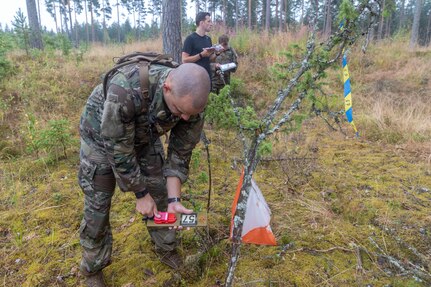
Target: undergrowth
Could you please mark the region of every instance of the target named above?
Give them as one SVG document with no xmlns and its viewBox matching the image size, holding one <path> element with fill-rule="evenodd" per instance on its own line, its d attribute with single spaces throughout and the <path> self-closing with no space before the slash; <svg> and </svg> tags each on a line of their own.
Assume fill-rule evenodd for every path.
<svg viewBox="0 0 431 287">
<path fill-rule="evenodd" d="M 429 273 L 431 232 L 430 211 L 431 189 L 429 97 L 430 51 L 408 52 L 406 42 L 395 41 L 370 46 L 366 55 L 353 48 L 349 53 L 353 100 L 354 117 L 361 138 L 353 138 L 353 130 L 341 117 L 330 127 L 308 109 L 303 109 L 287 129 L 271 137 L 254 177 L 272 210 L 271 226 L 277 239 L 278 247 L 244 245 L 234 280 L 238 286 L 429 286 L 429 282 L 408 272 L 402 272 L 388 257 L 422 266 Z M 79 147 L 77 143 L 79 115 L 91 90 L 100 80 L 100 75 L 112 65 L 112 57 L 136 50 L 160 50 L 161 40 L 148 43 L 138 43 L 121 47 L 94 47 L 82 53 L 82 60 L 77 61 L 77 50 L 64 57 L 60 51 L 28 56 L 14 50 L 7 58 L 16 65 L 16 74 L 1 83 L 0 114 L 0 158 L 0 249 L 0 275 L 4 286 L 83 286 L 78 270 L 80 255 L 78 228 L 82 216 L 83 196 L 76 182 Z M 206 132 L 211 142 L 212 189 L 210 210 L 207 209 L 209 175 L 205 148 L 201 142 L 193 153 L 190 178 L 183 188 L 183 201 L 188 207 L 209 212 L 209 226 L 179 233 L 182 240 L 180 250 L 188 267 L 175 273 L 159 262 L 140 216 L 134 210 L 134 196 L 117 190 L 112 201 L 111 223 L 114 237 L 113 264 L 105 270 L 108 283 L 115 286 L 216 286 L 217 282 L 223 282 L 230 253 L 229 231 L 231 204 L 242 164 L 241 142 L 231 128 L 235 120 L 225 91 L 218 96 L 211 95 Z M 233 36 L 231 43 L 240 53 L 240 63 L 231 87 L 234 100 L 245 116 L 243 124 L 255 130 L 254 121 L 262 115 L 282 84 L 273 72 L 274 64 L 285 60 L 289 45 L 294 48 L 293 41 L 301 44 L 296 35 L 278 34 L 263 42 L 260 34 L 240 33 Z M 341 69 L 330 70 L 320 91 L 328 96 L 323 104 L 335 111 L 343 110 Z"/>
</svg>

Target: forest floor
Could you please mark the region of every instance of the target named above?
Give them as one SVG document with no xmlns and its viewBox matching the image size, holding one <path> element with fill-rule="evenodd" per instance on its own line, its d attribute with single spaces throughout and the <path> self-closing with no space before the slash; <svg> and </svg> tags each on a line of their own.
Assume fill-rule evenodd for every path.
<svg viewBox="0 0 431 287">
<path fill-rule="evenodd" d="M 398 47 L 388 43 L 374 48 L 367 57 L 358 55 L 352 62 L 351 75 L 357 79 L 353 89 L 358 95 L 357 105 L 354 104 L 360 137 L 355 137 L 349 123 L 341 122 L 341 130 L 334 131 L 320 118 L 307 119 L 300 130 L 289 134 L 280 133 L 272 138 L 272 154 L 263 158 L 254 176 L 272 212 L 271 226 L 277 240 L 278 246 L 243 245 L 235 276 L 235 286 L 431 286 L 431 142 L 429 122 L 431 52 L 427 50 L 415 53 L 399 52 Z M 21 143 L 31 141 L 31 115 L 35 116 L 34 126 L 55 117 L 54 113 L 68 118 L 74 140 L 78 139 L 77 130 L 80 111 L 104 67 L 110 67 L 109 56 L 119 51 L 108 51 L 104 47 L 84 54 L 85 61 L 74 63 L 73 59 L 65 64 L 61 58 L 27 59 L 18 55 L 13 56 L 18 64 L 18 72 L 1 88 L 2 102 L 9 104 L 1 113 L 0 166 L 0 283 L 4 286 L 84 286 L 78 270 L 80 254 L 78 230 L 82 216 L 83 195 L 78 186 L 76 176 L 79 159 L 78 143 L 68 146 L 65 157 L 61 155 L 54 160 L 42 155 L 31 154 Z M 206 129 L 210 144 L 213 189 L 208 227 L 178 232 L 181 239 L 180 251 L 187 264 L 181 271 L 173 271 L 158 261 L 144 224 L 135 210 L 135 201 L 133 195 L 116 191 L 112 201 L 111 222 L 114 238 L 113 263 L 104 270 L 109 286 L 131 287 L 148 286 L 221 286 L 225 279 L 230 255 L 231 243 L 229 237 L 231 205 L 241 169 L 241 142 L 233 132 L 220 130 L 207 124 Z M 208 193 L 208 168 L 205 148 L 201 142 L 193 153 L 189 180 L 183 188 L 185 205 L 205 212 Z M 410 103 L 399 99 L 419 97 L 424 107 L 418 121 L 412 114 L 409 119 L 403 112 Z M 390 98 L 395 105 L 384 102 L 394 113 L 383 115 L 376 98 Z M 242 66 L 235 77 L 246 79 L 246 66 Z M 258 95 L 263 88 L 246 81 Z M 417 128 L 420 121 L 422 130 L 408 130 Z M 131 52 L 137 47 L 127 47 Z"/>
</svg>

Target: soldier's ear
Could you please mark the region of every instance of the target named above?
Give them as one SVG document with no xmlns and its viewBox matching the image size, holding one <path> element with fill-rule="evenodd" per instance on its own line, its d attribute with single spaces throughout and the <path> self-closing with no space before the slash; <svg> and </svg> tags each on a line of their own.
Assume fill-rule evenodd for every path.
<svg viewBox="0 0 431 287">
<path fill-rule="evenodd" d="M 167 80 L 163 85 L 163 89 L 166 93 L 166 91 L 171 91 L 172 89 L 171 90 L 171 85 Z"/>
</svg>

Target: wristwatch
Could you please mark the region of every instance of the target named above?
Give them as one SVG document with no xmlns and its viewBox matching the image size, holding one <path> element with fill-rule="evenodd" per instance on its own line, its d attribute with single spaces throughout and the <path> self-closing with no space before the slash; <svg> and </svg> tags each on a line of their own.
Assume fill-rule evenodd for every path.
<svg viewBox="0 0 431 287">
<path fill-rule="evenodd" d="M 182 201 L 181 200 L 181 198 L 177 197 L 172 197 L 174 198 L 168 198 L 168 204 L 178 202 Z"/>
</svg>

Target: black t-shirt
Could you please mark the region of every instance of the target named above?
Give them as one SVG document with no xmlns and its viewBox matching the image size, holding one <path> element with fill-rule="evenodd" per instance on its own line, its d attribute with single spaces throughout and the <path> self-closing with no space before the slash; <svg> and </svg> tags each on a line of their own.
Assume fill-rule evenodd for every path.
<svg viewBox="0 0 431 287">
<path fill-rule="evenodd" d="M 184 42 L 183 51 L 191 56 L 196 55 L 203 51 L 203 48 L 207 48 L 212 46 L 212 42 L 210 37 L 206 35 L 202 36 L 201 36 L 195 32 L 194 32 L 187 37 Z M 203 57 L 203 58 L 199 60 L 195 63 L 201 66 L 207 70 L 209 76 L 211 77 L 211 75 L 210 62 L 209 57 Z"/>
</svg>

